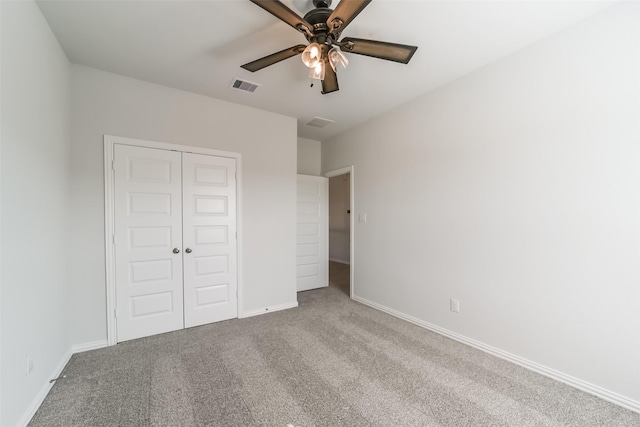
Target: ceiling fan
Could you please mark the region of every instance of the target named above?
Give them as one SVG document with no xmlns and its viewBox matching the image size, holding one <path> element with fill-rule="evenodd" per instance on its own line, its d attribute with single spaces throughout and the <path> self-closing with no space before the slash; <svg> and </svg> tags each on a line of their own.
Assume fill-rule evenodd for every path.
<svg viewBox="0 0 640 427">
<path fill-rule="evenodd" d="M 309 12 L 302 18 L 279 0 L 249 0 L 283 21 L 304 35 L 310 45 L 299 44 L 240 66 L 249 71 L 254 72 L 294 56 L 301 54 L 303 63 L 310 68 L 309 76 L 322 81 L 322 95 L 339 90 L 336 72 L 338 65 L 346 67 L 349 61 L 342 51 L 408 64 L 418 47 L 401 44 L 347 37 L 340 40 L 341 33 L 358 14 L 369 4 L 372 0 L 341 0 L 333 11 L 330 7 L 332 0 L 312 0 L 315 8 Z"/>
</svg>

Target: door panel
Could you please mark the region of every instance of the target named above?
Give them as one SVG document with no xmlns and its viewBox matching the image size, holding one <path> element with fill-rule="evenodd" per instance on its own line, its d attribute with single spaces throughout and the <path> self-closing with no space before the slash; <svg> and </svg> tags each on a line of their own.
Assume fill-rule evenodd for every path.
<svg viewBox="0 0 640 427">
<path fill-rule="evenodd" d="M 323 177 L 298 175 L 297 196 L 297 292 L 328 286 L 328 179 Z"/>
<path fill-rule="evenodd" d="M 183 238 L 185 250 L 189 248 L 191 253 L 184 253 L 184 284 L 185 328 L 237 317 L 237 266 L 236 241 L 236 159 L 187 153 L 183 153 Z"/>
<path fill-rule="evenodd" d="M 181 329 L 183 325 L 182 263 L 182 254 L 173 254 L 173 248 L 182 249 L 181 154 L 176 152 L 115 144 L 114 148 L 115 204 L 115 237 L 117 337 L 119 342 L 150 335 Z"/>
</svg>

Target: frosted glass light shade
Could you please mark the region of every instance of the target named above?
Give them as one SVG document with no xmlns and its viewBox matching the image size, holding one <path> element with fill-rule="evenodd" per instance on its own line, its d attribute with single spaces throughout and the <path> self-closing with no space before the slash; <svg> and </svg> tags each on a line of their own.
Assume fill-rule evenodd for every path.
<svg viewBox="0 0 640 427">
<path fill-rule="evenodd" d="M 303 52 L 301 57 L 302 61 L 306 66 L 310 68 L 314 68 L 321 60 L 322 50 L 321 46 L 317 43 L 312 43 L 307 46 Z"/>
<path fill-rule="evenodd" d="M 344 68 L 346 68 L 349 62 L 348 59 L 340 50 L 334 47 L 329 50 L 328 55 L 329 62 L 333 70 L 336 71 L 339 64 Z"/>
<path fill-rule="evenodd" d="M 314 79 L 323 80 L 324 80 L 325 76 L 325 63 L 324 61 L 321 61 L 317 62 L 316 67 L 310 68 L 309 77 Z"/>
</svg>

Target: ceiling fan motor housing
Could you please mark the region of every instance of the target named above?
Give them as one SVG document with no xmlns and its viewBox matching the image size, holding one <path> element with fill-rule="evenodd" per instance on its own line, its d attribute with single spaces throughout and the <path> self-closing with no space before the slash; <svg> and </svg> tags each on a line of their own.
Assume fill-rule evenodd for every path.
<svg viewBox="0 0 640 427">
<path fill-rule="evenodd" d="M 320 7 L 327 8 L 331 6 L 332 0 L 312 0 L 312 2 L 315 8 L 322 8 Z"/>
<path fill-rule="evenodd" d="M 330 39 L 329 44 L 333 41 L 335 41 L 335 37 L 332 34 L 330 38 L 330 31 L 327 22 L 333 11 L 327 7 L 318 7 L 308 12 L 304 17 L 305 21 L 306 21 L 313 26 L 313 34 L 306 34 L 306 37 L 309 42 L 316 42 L 322 44 L 327 43 L 329 37 Z"/>
</svg>

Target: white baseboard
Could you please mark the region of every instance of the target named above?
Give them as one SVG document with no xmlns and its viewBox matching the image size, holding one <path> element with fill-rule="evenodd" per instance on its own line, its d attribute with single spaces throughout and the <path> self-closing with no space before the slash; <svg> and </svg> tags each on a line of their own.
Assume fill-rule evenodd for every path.
<svg viewBox="0 0 640 427">
<path fill-rule="evenodd" d="M 559 381 L 635 412 L 640 413 L 640 402 L 571 376 L 564 373 L 502 350 L 429 323 L 361 297 L 354 295 L 353 299 L 361 303 L 434 332 L 493 355 L 555 380 Z"/>
<path fill-rule="evenodd" d="M 49 378 L 56 378 L 60 376 L 73 354 L 106 347 L 109 345 L 107 340 L 96 341 L 72 346 L 59 363 Z M 38 393 L 31 404 L 16 425 L 16 427 L 26 427 L 29 423 L 41 405 L 54 384 L 47 381 Z M 239 318 L 245 318 L 282 310 L 298 307 L 298 301 L 288 303 L 267 307 L 261 309 L 243 313 Z"/>
<path fill-rule="evenodd" d="M 108 340 L 104 339 L 106 340 L 101 340 L 72 346 L 71 351 L 73 354 L 103 348 L 108 346 Z"/>
<path fill-rule="evenodd" d="M 350 265 L 350 261 L 348 260 L 341 259 L 335 258 L 329 258 L 329 261 L 331 261 L 343 264 Z"/>
<path fill-rule="evenodd" d="M 47 380 L 21 418 L 16 425 L 16 427 L 26 427 L 29 423 L 45 399 L 54 384 Z M 50 376 L 49 379 L 57 378 L 59 377 L 69 361 L 73 353 L 69 350 L 63 357 Z"/>
<path fill-rule="evenodd" d="M 107 339 L 73 346 L 63 357 L 54 370 L 52 374 L 48 377 L 49 379 L 58 378 L 62 373 L 71 358 L 73 354 L 95 349 L 102 348 L 108 346 Z M 16 427 L 26 427 L 29 423 L 39 408 L 55 383 L 47 382 L 42 387 L 30 405 L 16 425 Z"/>
<path fill-rule="evenodd" d="M 295 302 L 288 303 L 267 307 L 261 309 L 243 312 L 239 318 L 244 318 L 251 317 L 277 311 L 298 307 L 298 301 L 293 301 Z"/>
</svg>

